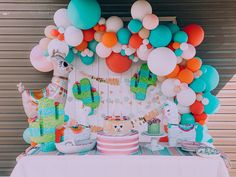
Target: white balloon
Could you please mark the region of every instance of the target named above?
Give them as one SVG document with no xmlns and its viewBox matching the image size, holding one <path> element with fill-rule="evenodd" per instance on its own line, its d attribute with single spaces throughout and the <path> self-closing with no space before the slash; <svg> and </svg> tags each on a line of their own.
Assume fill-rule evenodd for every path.
<svg viewBox="0 0 236 177">
<path fill-rule="evenodd" d="M 71 24 L 67 15 L 67 9 L 63 8 L 58 10 L 57 10 L 54 15 L 54 21 L 57 27 L 63 27 L 65 28 L 71 25 Z"/>
<path fill-rule="evenodd" d="M 117 43 L 112 49 L 112 51 L 116 53 L 120 53 L 122 48 L 122 45 L 119 43 Z"/>
<path fill-rule="evenodd" d="M 138 19 L 142 21 L 144 17 L 148 14 L 152 14 L 152 8 L 151 6 L 147 1 L 143 0 L 139 0 L 137 1 L 132 5 L 131 10 L 131 15 L 133 19 Z"/>
<path fill-rule="evenodd" d="M 106 31 L 109 32 L 116 32 L 124 26 L 123 22 L 121 18 L 116 16 L 112 16 L 108 18 L 106 22 Z"/>
<path fill-rule="evenodd" d="M 49 43 L 48 48 L 48 52 L 50 57 L 51 56 L 53 55 L 53 51 L 55 50 L 60 52 L 61 53 L 65 54 L 66 57 L 69 52 L 69 46 L 64 42 L 57 39 L 54 39 Z"/>
<path fill-rule="evenodd" d="M 192 59 L 196 54 L 196 50 L 194 46 L 190 44 L 188 44 L 188 46 L 186 50 L 183 50 L 183 52 L 181 56 L 182 58 L 187 59 L 185 60 Z"/>
<path fill-rule="evenodd" d="M 172 97 L 176 96 L 177 92 L 175 91 L 176 83 L 178 80 L 176 79 L 167 79 L 164 81 L 163 82 L 161 86 L 161 90 L 164 95 L 168 97 Z"/>
<path fill-rule="evenodd" d="M 71 46 L 78 46 L 83 40 L 83 34 L 81 30 L 73 26 L 70 26 L 66 28 L 64 35 L 66 43 Z"/>
<path fill-rule="evenodd" d="M 184 106 L 180 104 L 177 105 L 178 108 L 178 112 L 181 114 L 185 114 L 190 113 L 190 108 L 188 106 Z"/>
<path fill-rule="evenodd" d="M 147 61 L 149 55 L 153 49 L 153 48 L 148 49 L 147 47 L 144 51 L 142 48 L 138 48 L 137 51 L 137 55 L 139 58 L 139 59 L 143 61 Z"/>
<path fill-rule="evenodd" d="M 186 88 L 188 89 L 184 89 L 180 91 L 177 95 L 177 99 L 178 103 L 184 106 L 189 106 L 193 104 L 194 103 L 196 99 L 196 95 L 194 91 L 190 88 Z"/>
<path fill-rule="evenodd" d="M 105 47 L 101 42 L 97 44 L 96 48 L 96 52 L 98 56 L 102 58 L 106 58 L 111 55 L 112 51 L 112 48 L 109 48 Z"/>
<path fill-rule="evenodd" d="M 157 48 L 153 50 L 152 50 L 148 57 L 147 63 L 150 70 L 155 74 L 159 76 L 165 76 L 169 74 L 175 69 L 177 62 L 177 58 L 173 51 L 171 49 L 164 47 L 159 47 L 161 48 Z"/>
</svg>

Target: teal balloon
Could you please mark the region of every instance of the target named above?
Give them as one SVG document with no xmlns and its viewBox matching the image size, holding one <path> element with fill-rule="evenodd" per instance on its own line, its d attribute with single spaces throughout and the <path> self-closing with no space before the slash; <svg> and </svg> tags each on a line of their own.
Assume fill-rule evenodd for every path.
<svg viewBox="0 0 236 177">
<path fill-rule="evenodd" d="M 180 31 L 180 29 L 178 25 L 172 23 L 168 23 L 166 26 L 170 29 L 171 33 L 174 34 L 179 31 Z"/>
<path fill-rule="evenodd" d="M 122 56 L 126 56 L 125 50 L 122 49 L 120 53 L 121 53 Z"/>
<path fill-rule="evenodd" d="M 204 112 L 207 114 L 213 114 L 218 112 L 220 106 L 220 102 L 218 98 L 210 93 L 211 92 L 206 92 L 208 93 L 204 93 L 203 96 L 203 97 L 208 99 L 209 103 L 206 105 L 204 105 Z"/>
<path fill-rule="evenodd" d="M 79 28 L 84 30 L 89 29 L 93 27 L 97 24 L 100 19 L 101 15 L 101 9 L 99 3 L 95 0 L 71 0 L 68 6 L 67 10 L 67 14 L 70 21 L 75 27 Z"/>
<path fill-rule="evenodd" d="M 211 91 L 216 88 L 219 83 L 219 75 L 216 69 L 213 67 L 209 65 L 203 65 L 201 68 L 202 73 L 203 73 L 200 78 L 206 83 L 206 87 L 205 92 L 207 92 Z"/>
<path fill-rule="evenodd" d="M 170 42 L 172 38 L 172 34 L 168 27 L 167 27 L 164 25 L 159 25 L 158 27 L 151 31 L 149 38 L 149 40 L 152 46 L 156 48 L 158 47 L 162 47 L 167 46 Z"/>
<path fill-rule="evenodd" d="M 129 22 L 128 26 L 129 30 L 133 33 L 137 33 L 141 30 L 143 26 L 141 21 L 137 19 L 133 19 Z"/>
<path fill-rule="evenodd" d="M 124 44 L 122 45 L 128 44 L 131 36 L 131 32 L 126 28 L 121 28 L 117 33 L 118 40 L 120 44 Z"/>
<path fill-rule="evenodd" d="M 204 92 L 205 88 L 206 90 L 206 85 L 205 81 L 200 78 L 198 78 L 194 80 L 189 86 L 194 92 L 199 93 Z"/>
<path fill-rule="evenodd" d="M 84 57 L 80 55 L 80 58 L 83 64 L 87 65 L 91 65 L 94 61 L 95 60 L 95 56 L 93 55 L 92 57 L 86 56 Z"/>
<path fill-rule="evenodd" d="M 176 49 L 175 52 L 174 52 L 177 57 L 181 56 L 183 52 L 181 49 Z"/>
<path fill-rule="evenodd" d="M 188 37 L 187 33 L 186 33 L 183 31 L 179 31 L 175 33 L 174 36 L 174 41 L 179 43 L 183 43 L 188 41 Z"/>
<path fill-rule="evenodd" d="M 23 138 L 26 143 L 29 144 L 31 143 L 31 135 L 29 129 L 30 128 L 28 128 L 24 130 L 23 134 Z"/>
<path fill-rule="evenodd" d="M 75 57 L 73 52 L 72 49 L 70 49 L 68 54 L 65 59 L 67 62 L 71 64 L 74 60 Z"/>
<path fill-rule="evenodd" d="M 68 122 L 69 121 L 69 117 L 70 116 L 66 115 L 64 117 L 64 122 Z"/>
<path fill-rule="evenodd" d="M 195 120 L 193 115 L 188 113 L 187 114 L 183 114 L 181 117 L 181 122 L 180 122 L 182 125 L 195 124 Z"/>
<path fill-rule="evenodd" d="M 96 53 L 96 47 L 98 43 L 96 40 L 93 40 L 88 43 L 88 48 L 95 53 Z"/>
</svg>

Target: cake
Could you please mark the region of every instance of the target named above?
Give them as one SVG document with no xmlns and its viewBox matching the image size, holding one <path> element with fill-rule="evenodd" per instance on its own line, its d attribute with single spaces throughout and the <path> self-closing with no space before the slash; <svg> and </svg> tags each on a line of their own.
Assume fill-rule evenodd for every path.
<svg viewBox="0 0 236 177">
<path fill-rule="evenodd" d="M 99 153 L 110 155 L 129 155 L 137 153 L 139 148 L 139 133 L 136 131 L 131 130 L 128 134 L 127 134 L 123 136 L 117 136 L 109 135 L 104 132 L 98 132 L 97 139 L 97 149 Z"/>
<path fill-rule="evenodd" d="M 131 122 L 129 118 L 124 116 L 123 117 L 119 116 L 107 116 L 104 121 L 103 129 L 106 134 L 116 136 L 120 136 L 128 134 L 132 130 L 132 126 Z"/>
<path fill-rule="evenodd" d="M 155 119 L 157 118 L 150 120 L 148 122 L 148 134 L 153 135 L 159 135 L 161 133 L 160 128 L 160 119 Z"/>
</svg>

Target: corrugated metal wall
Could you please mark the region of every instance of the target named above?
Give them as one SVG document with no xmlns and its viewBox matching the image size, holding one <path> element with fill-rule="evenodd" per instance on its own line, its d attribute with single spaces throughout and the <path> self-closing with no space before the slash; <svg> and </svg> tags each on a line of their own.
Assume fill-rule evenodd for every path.
<svg viewBox="0 0 236 177">
<path fill-rule="evenodd" d="M 27 125 L 26 118 L 23 110 L 20 96 L 16 89 L 16 84 L 20 81 L 25 82 L 28 88 L 40 88 L 45 86 L 51 78 L 50 74 L 37 72 L 31 65 L 29 59 L 29 54 L 32 47 L 42 38 L 44 27 L 49 24 L 52 24 L 52 18 L 55 11 L 59 8 L 64 7 L 68 0 L 0 0 L 0 176 L 9 175 L 15 164 L 15 157 L 26 147 L 22 139 L 22 133 Z M 177 16 L 179 25 L 183 26 L 192 23 L 197 23 L 203 26 L 206 32 L 206 37 L 204 42 L 198 49 L 198 55 L 203 58 L 204 62 L 215 66 L 221 74 L 221 81 L 219 86 L 216 91 L 221 101 L 222 106 L 218 114 L 210 117 L 208 125 L 218 147 L 226 152 L 230 155 L 232 161 L 233 167 L 230 174 L 236 176 L 236 75 L 236 0 L 151 0 L 154 11 L 160 16 Z M 130 7 L 133 1 L 131 0 L 100 0 L 104 16 L 116 15 L 123 16 L 130 16 Z"/>
</svg>

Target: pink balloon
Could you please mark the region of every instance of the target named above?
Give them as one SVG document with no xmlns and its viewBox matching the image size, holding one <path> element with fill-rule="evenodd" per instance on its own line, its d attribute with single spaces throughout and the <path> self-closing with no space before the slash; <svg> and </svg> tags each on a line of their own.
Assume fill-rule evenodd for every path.
<svg viewBox="0 0 236 177">
<path fill-rule="evenodd" d="M 196 54 L 196 50 L 194 46 L 190 44 L 188 44 L 188 48 L 185 50 L 183 52 L 181 56 L 183 58 L 187 60 L 192 59 Z"/>
<path fill-rule="evenodd" d="M 51 39 L 47 38 L 42 38 L 39 43 L 40 48 L 44 51 L 48 49 L 48 44 L 50 43 Z"/>
<path fill-rule="evenodd" d="M 43 54 L 43 50 L 41 49 L 39 45 L 38 45 L 36 46 L 32 49 L 32 50 L 30 54 L 30 59 L 31 63 L 35 69 L 37 69 L 39 71 L 44 72 L 48 72 L 53 70 L 53 66 L 52 62 L 47 59 Z"/>
<path fill-rule="evenodd" d="M 143 25 L 146 29 L 151 30 L 155 29 L 159 24 L 159 20 L 157 16 L 154 14 L 149 14 L 145 16 L 143 20 Z"/>
</svg>

